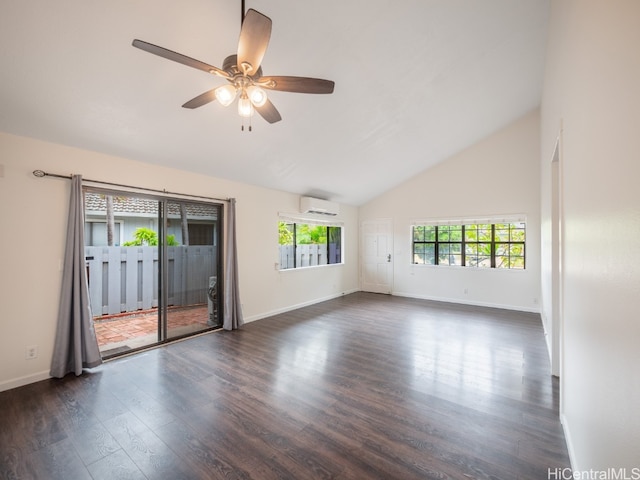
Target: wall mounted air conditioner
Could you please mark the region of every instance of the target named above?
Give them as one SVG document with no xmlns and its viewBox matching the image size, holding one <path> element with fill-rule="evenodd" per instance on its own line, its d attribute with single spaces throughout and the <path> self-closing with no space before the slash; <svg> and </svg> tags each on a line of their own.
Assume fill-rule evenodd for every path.
<svg viewBox="0 0 640 480">
<path fill-rule="evenodd" d="M 311 197 L 302 196 L 300 199 L 300 209 L 301 213 L 310 213 L 327 215 L 334 216 L 338 215 L 339 211 L 339 204 L 325 200 L 315 198 Z"/>
</svg>

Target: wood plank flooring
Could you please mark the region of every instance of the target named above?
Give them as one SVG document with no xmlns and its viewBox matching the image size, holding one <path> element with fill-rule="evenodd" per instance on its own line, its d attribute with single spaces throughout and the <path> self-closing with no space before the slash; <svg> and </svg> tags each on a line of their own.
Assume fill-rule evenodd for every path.
<svg viewBox="0 0 640 480">
<path fill-rule="evenodd" d="M 212 333 L 110 362 L 79 377 L 49 380 L 0 393 L 0 479 L 262 479 L 510 479 L 546 479 L 549 468 L 569 467 L 564 437 L 558 418 L 558 381 L 551 376 L 539 315 L 363 293 L 357 293 L 245 325 L 240 331 Z"/>
</svg>

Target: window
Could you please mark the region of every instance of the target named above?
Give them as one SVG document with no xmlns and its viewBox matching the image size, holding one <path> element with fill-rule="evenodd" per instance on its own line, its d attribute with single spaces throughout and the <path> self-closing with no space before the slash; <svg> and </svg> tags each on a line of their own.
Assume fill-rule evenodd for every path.
<svg viewBox="0 0 640 480">
<path fill-rule="evenodd" d="M 480 223 L 458 224 L 415 224 L 412 230 L 413 264 L 438 265 L 453 265 L 482 268 L 525 269 L 525 222 L 515 222 L 511 223 Z"/>
<path fill-rule="evenodd" d="M 280 220 L 279 225 L 279 232 L 280 270 L 342 263 L 342 226 L 326 224 L 305 223 L 292 220 Z"/>
</svg>

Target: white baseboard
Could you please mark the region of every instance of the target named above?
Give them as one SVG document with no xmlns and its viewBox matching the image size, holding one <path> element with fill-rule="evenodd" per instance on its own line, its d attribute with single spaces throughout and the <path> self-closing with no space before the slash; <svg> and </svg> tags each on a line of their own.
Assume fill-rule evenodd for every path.
<svg viewBox="0 0 640 480">
<path fill-rule="evenodd" d="M 530 313 L 540 314 L 540 308 L 531 308 L 511 305 L 497 304 L 486 302 L 463 301 L 457 298 L 447 298 L 416 294 L 394 291 L 392 295 L 404 297 L 435 301 L 440 302 L 451 303 L 463 305 L 467 305 L 501 309 L 508 310 Z"/>
<path fill-rule="evenodd" d="M 0 392 L 16 388 L 33 383 L 51 378 L 48 370 L 40 372 L 9 380 L 0 382 Z"/>
<path fill-rule="evenodd" d="M 250 323 L 250 322 L 262 319 L 301 308 L 337 298 L 361 291 L 358 289 L 354 289 L 334 294 L 320 298 L 297 304 L 288 306 L 283 308 L 261 313 L 244 318 L 245 323 Z"/>
<path fill-rule="evenodd" d="M 571 467 L 573 471 L 580 471 L 575 458 L 575 452 L 574 448 L 571 434 L 567 419 L 565 415 L 561 413 L 560 418 L 561 424 L 563 428 L 565 439 L 567 446 Z"/>
</svg>

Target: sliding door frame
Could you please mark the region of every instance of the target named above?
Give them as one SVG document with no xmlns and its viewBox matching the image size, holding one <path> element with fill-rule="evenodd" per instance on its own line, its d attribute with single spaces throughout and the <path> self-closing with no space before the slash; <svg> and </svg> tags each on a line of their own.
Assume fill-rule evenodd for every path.
<svg viewBox="0 0 640 480">
<path fill-rule="evenodd" d="M 169 256 L 167 239 L 169 214 L 168 203 L 196 205 L 204 205 L 215 208 L 216 219 L 214 223 L 212 246 L 215 253 L 215 262 L 216 288 L 218 292 L 224 292 L 223 278 L 224 264 L 223 258 L 225 235 L 224 221 L 225 209 L 224 203 L 199 199 L 181 198 L 177 196 L 167 196 L 124 190 L 107 189 L 90 186 L 83 186 L 83 194 L 92 193 L 107 196 L 140 198 L 157 203 L 158 252 L 157 293 L 158 297 L 157 306 L 157 330 L 155 342 L 131 348 L 125 351 L 103 355 L 103 360 L 158 346 L 187 337 L 222 328 L 222 320 L 224 313 L 224 303 L 221 295 L 217 295 L 215 308 L 217 312 L 218 324 L 210 325 L 203 329 L 170 337 L 169 306 Z M 85 204 L 85 225 L 86 223 L 87 210 Z M 99 320 L 100 313 L 93 318 Z"/>
</svg>

